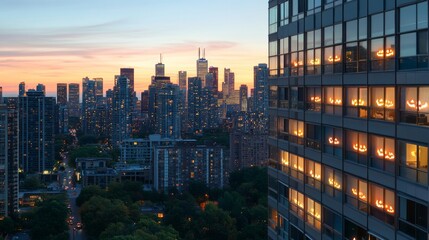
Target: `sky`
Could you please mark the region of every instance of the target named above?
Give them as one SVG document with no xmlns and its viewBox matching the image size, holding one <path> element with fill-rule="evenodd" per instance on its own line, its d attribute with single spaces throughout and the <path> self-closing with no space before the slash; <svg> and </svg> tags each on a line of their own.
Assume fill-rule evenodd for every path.
<svg viewBox="0 0 429 240">
<path fill-rule="evenodd" d="M 161 54 L 166 68 L 166 75 L 171 77 L 172 82 L 177 83 L 179 70 L 188 71 L 188 77 L 196 76 L 196 61 L 198 57 L 198 47 L 205 48 L 205 56 L 211 66 L 219 67 L 219 87 L 223 79 L 223 68 L 230 68 L 235 73 L 236 89 L 242 84 L 247 84 L 249 88 L 253 88 L 253 66 L 267 62 L 267 0 L 217 0 L 213 1 L 203 0 L 0 0 L 0 84 L 3 88 L 4 95 L 11 96 L 17 95 L 19 82 L 25 81 L 27 88 L 35 88 L 38 83 L 45 84 L 48 95 L 55 95 L 56 83 L 81 83 L 83 77 L 103 77 L 105 90 L 112 87 L 114 75 L 118 75 L 121 67 L 135 67 L 135 86 L 137 93 L 147 89 Z"/>
</svg>

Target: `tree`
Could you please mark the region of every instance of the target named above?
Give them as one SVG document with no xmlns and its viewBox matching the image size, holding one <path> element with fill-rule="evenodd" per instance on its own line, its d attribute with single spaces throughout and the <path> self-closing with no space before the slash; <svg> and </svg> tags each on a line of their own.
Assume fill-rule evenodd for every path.
<svg viewBox="0 0 429 240">
<path fill-rule="evenodd" d="M 104 190 L 103 190 L 99 187 L 95 185 L 91 185 L 93 186 L 89 186 L 82 189 L 79 195 L 76 200 L 76 203 L 79 207 L 89 200 L 94 196 L 104 196 L 106 195 Z"/>
<path fill-rule="evenodd" d="M 90 237 L 91 236 L 97 238 L 102 232 L 106 230 L 109 225 L 113 223 L 122 223 L 126 224 L 131 222 L 128 213 L 128 209 L 122 201 L 118 200 L 111 200 L 98 196 L 93 196 L 90 200 L 84 203 L 81 208 L 81 213 L 82 221 L 84 228 Z"/>
<path fill-rule="evenodd" d="M 15 223 L 14 222 L 11 218 L 7 217 L 6 217 L 0 221 L 0 231 L 3 236 L 4 236 L 13 232 L 15 227 Z"/>
<path fill-rule="evenodd" d="M 65 204 L 63 200 L 57 199 L 46 199 L 39 204 L 34 210 L 31 216 L 31 235 L 33 239 L 56 239 L 64 234 L 68 229 L 66 222 L 67 214 L 67 209 Z"/>
<path fill-rule="evenodd" d="M 226 239 L 231 240 L 237 238 L 237 231 L 235 225 L 235 221 L 224 211 L 216 206 L 212 204 L 207 204 L 204 212 L 200 215 L 196 221 L 193 221 L 194 224 L 192 229 L 195 233 L 196 239 L 205 239 L 209 240 Z"/>
</svg>

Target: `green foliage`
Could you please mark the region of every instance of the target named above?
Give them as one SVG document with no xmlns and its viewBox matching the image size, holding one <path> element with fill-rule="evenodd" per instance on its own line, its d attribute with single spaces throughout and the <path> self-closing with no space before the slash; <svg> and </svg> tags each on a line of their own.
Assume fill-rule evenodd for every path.
<svg viewBox="0 0 429 240">
<path fill-rule="evenodd" d="M 83 147 L 79 147 L 71 151 L 69 155 L 69 166 L 74 167 L 76 167 L 76 158 L 89 157 L 109 157 L 109 155 L 105 153 L 97 146 L 81 146 Z"/>
<path fill-rule="evenodd" d="M 61 237 L 67 232 L 68 228 L 66 223 L 67 213 L 67 208 L 64 201 L 64 196 L 60 197 L 55 197 L 46 199 L 40 203 L 34 210 L 30 216 L 31 230 L 30 234 L 33 239 L 38 239 L 42 240 L 49 239 L 65 239 Z"/>
<path fill-rule="evenodd" d="M 0 220 L 0 232 L 3 236 L 11 233 L 14 232 L 15 227 L 15 223 L 14 222 L 11 218 L 7 217 L 6 217 L 2 220 Z"/>
<path fill-rule="evenodd" d="M 98 196 L 93 196 L 90 200 L 84 203 L 80 209 L 81 213 L 82 222 L 86 231 L 88 235 L 94 237 L 98 237 L 110 224 L 117 223 L 124 223 L 122 224 L 130 223 L 130 219 L 128 213 L 128 209 L 122 201 L 118 200 L 111 200 Z"/>
<path fill-rule="evenodd" d="M 106 192 L 99 187 L 94 185 L 90 186 L 89 186 L 82 189 L 79 196 L 76 198 L 76 202 L 77 206 L 81 206 L 86 202 L 90 200 L 93 196 L 105 196 L 106 194 Z"/>
<path fill-rule="evenodd" d="M 44 186 L 41 181 L 39 176 L 35 175 L 31 176 L 27 176 L 23 181 L 20 186 L 21 189 L 32 190 L 43 188 Z"/>
<path fill-rule="evenodd" d="M 205 209 L 202 213 L 194 222 L 193 231 L 194 229 L 196 239 L 211 239 L 215 240 L 220 239 L 236 239 L 237 235 L 237 230 L 235 226 L 235 221 L 224 211 L 216 206 L 212 204 L 208 204 Z"/>
</svg>

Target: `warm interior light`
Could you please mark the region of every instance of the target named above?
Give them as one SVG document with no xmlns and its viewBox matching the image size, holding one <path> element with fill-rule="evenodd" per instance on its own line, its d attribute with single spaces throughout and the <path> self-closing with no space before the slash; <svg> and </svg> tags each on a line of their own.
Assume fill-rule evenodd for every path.
<svg viewBox="0 0 429 240">
<path fill-rule="evenodd" d="M 428 107 L 428 103 L 427 102 L 423 103 L 419 100 L 417 104 L 414 99 L 410 99 L 412 100 L 407 100 L 406 104 L 411 108 L 414 108 L 419 110 L 424 109 Z"/>
<path fill-rule="evenodd" d="M 376 200 L 376 202 L 375 203 L 378 208 L 384 208 L 384 205 L 382 200 Z"/>
<path fill-rule="evenodd" d="M 302 167 L 301 166 L 297 166 L 297 164 L 295 164 L 292 166 L 296 169 L 297 169 L 302 172 L 303 171 L 304 171 Z"/>
<path fill-rule="evenodd" d="M 320 213 L 316 213 L 314 209 L 312 209 L 314 208 L 310 209 L 309 213 L 313 216 L 318 219 L 322 218 L 321 217 Z"/>
<path fill-rule="evenodd" d="M 341 105 L 342 101 L 341 99 L 337 99 L 329 98 L 329 102 L 332 104 L 339 105 Z"/>
<path fill-rule="evenodd" d="M 386 211 L 390 213 L 394 213 L 395 212 L 393 207 L 391 206 L 386 205 L 385 207 Z"/>
<path fill-rule="evenodd" d="M 376 52 L 378 53 L 376 53 L 377 57 L 381 57 L 379 58 L 385 57 L 391 57 L 395 55 L 395 54 L 394 50 L 389 48 L 388 50 L 387 48 L 385 53 L 383 49 L 382 49 Z"/>
<path fill-rule="evenodd" d="M 328 180 L 329 184 L 330 185 L 334 187 L 334 188 L 341 189 L 341 185 L 337 182 L 333 180 L 335 179 L 332 178 L 329 178 Z"/>
<path fill-rule="evenodd" d="M 282 161 L 281 159 L 283 165 L 288 166 L 289 166 L 289 163 L 287 159 L 283 159 L 282 157 Z"/>
<path fill-rule="evenodd" d="M 293 199 L 293 202 L 298 206 L 301 208 L 305 208 L 304 207 L 303 203 L 302 203 L 296 199 Z"/>
<path fill-rule="evenodd" d="M 393 107 L 394 105 L 393 101 L 387 100 L 384 101 L 381 97 L 381 99 L 376 99 L 376 102 L 377 106 L 381 107 L 384 106 L 388 108 Z"/>
<path fill-rule="evenodd" d="M 380 157 L 384 157 L 386 159 L 391 160 L 395 159 L 395 156 L 393 152 L 389 152 L 386 150 L 385 152 L 383 148 L 379 148 L 378 150 L 377 148 L 377 155 Z"/>
<path fill-rule="evenodd" d="M 321 179 L 321 175 L 317 174 L 314 174 L 312 170 L 310 170 L 310 176 L 313 178 L 320 180 Z"/>
<path fill-rule="evenodd" d="M 294 133 L 295 136 L 302 137 L 304 135 L 302 130 L 295 130 Z"/>
<path fill-rule="evenodd" d="M 340 143 L 338 139 L 336 138 L 331 137 L 328 139 L 330 144 L 337 145 L 341 144 Z"/>
<path fill-rule="evenodd" d="M 367 146 L 365 145 L 360 145 L 356 143 L 356 144 L 353 145 L 353 149 L 360 152 L 367 152 Z"/>
<path fill-rule="evenodd" d="M 310 65 L 320 65 L 320 59 L 316 58 L 317 59 L 312 60 L 314 59 L 310 60 Z"/>
<path fill-rule="evenodd" d="M 335 55 L 333 58 L 333 56 L 329 56 L 328 59 L 328 61 L 332 63 L 333 62 L 337 62 L 341 61 L 341 58 L 339 56 Z"/>
<path fill-rule="evenodd" d="M 303 65 L 303 61 L 294 61 L 293 64 L 294 67 L 302 66 Z"/>
<path fill-rule="evenodd" d="M 358 189 L 352 188 L 352 193 L 360 198 L 360 199 L 365 200 L 366 200 L 366 198 L 365 194 L 359 191 L 359 194 L 357 190 Z"/>
<path fill-rule="evenodd" d="M 357 106 L 363 106 L 365 103 L 366 102 L 361 99 L 353 99 L 351 102 L 352 105 Z"/>
<path fill-rule="evenodd" d="M 319 103 L 321 102 L 321 98 L 319 97 L 311 97 L 310 99 L 312 102 Z"/>
</svg>

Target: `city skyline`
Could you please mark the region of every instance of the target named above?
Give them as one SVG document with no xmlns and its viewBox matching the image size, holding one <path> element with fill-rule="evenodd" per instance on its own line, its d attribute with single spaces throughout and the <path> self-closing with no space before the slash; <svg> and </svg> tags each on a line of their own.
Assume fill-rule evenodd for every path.
<svg viewBox="0 0 429 240">
<path fill-rule="evenodd" d="M 162 54 L 167 76 L 171 76 L 172 82 L 177 83 L 179 70 L 188 71 L 188 77 L 196 76 L 195 62 L 198 57 L 198 47 L 206 49 L 206 57 L 209 66 L 215 66 L 220 69 L 230 68 L 235 72 L 237 85 L 242 84 L 253 85 L 253 66 L 258 63 L 265 62 L 267 54 L 266 37 L 256 33 L 268 31 L 264 21 L 267 17 L 266 11 L 257 11 L 266 7 L 263 1 L 250 1 L 244 5 L 234 2 L 219 1 L 212 3 L 199 3 L 198 1 L 176 2 L 169 3 L 168 8 L 159 2 L 143 3 L 132 1 L 117 3 L 113 1 L 103 2 L 103 12 L 96 12 L 99 1 L 76 1 L 72 4 L 65 2 L 55 3 L 45 0 L 34 3 L 27 0 L 0 2 L 0 16 L 1 42 L 0 54 L 3 58 L 0 62 L 0 78 L 9 80 L 2 83 L 4 96 L 13 96 L 17 91 L 17 83 L 25 81 L 28 88 L 34 88 L 39 83 L 45 83 L 48 97 L 54 95 L 56 82 L 78 83 L 86 76 L 91 78 L 102 77 L 105 81 L 106 89 L 113 87 L 114 75 L 118 74 L 118 68 L 133 67 L 136 73 L 136 92 L 142 92 L 150 83 L 151 76 L 155 75 L 154 65 L 159 62 L 159 54 Z M 11 24 L 11 19 L 17 15 L 22 16 Z M 252 31 L 236 31 L 241 28 L 252 29 Z M 117 4 L 121 5 L 121 12 L 116 10 Z M 249 19 L 244 26 L 242 18 Z M 79 12 L 79 17 L 70 13 Z"/>
</svg>

